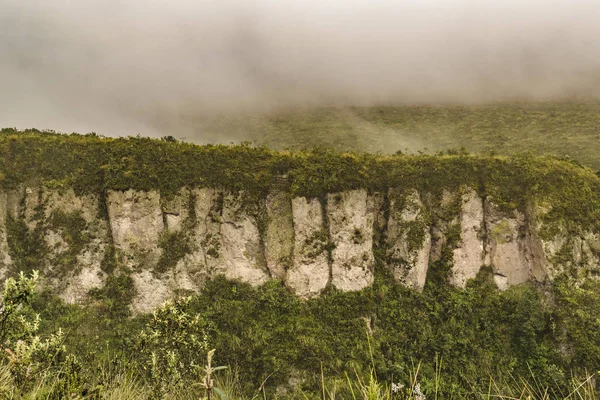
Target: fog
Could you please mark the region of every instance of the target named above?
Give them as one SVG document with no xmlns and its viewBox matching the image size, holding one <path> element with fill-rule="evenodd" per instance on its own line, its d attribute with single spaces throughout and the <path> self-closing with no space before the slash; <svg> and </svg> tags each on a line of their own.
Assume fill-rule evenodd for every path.
<svg viewBox="0 0 600 400">
<path fill-rule="evenodd" d="M 32 127 L 116 135 L 125 134 L 160 135 L 176 131 L 184 119 L 218 115 L 262 114 L 297 108 L 326 106 L 463 103 L 491 102 L 518 99 L 547 99 L 600 95 L 600 2 L 596 0 L 303 0 L 181 0 L 177 1 L 127 0 L 0 0 L 0 127 Z M 202 141 L 201 131 L 192 139 Z"/>
</svg>

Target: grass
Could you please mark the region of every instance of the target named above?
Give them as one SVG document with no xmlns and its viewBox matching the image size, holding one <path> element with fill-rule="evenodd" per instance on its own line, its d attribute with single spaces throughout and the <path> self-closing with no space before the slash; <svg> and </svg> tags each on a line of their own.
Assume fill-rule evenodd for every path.
<svg viewBox="0 0 600 400">
<path fill-rule="evenodd" d="M 5 130 L 0 135 L 0 184 L 7 189 L 31 181 L 53 188 L 74 187 L 78 192 L 101 194 L 110 189 L 156 189 L 166 196 L 184 185 L 244 189 L 263 197 L 271 188 L 273 178 L 286 173 L 294 195 L 320 196 L 328 192 L 358 187 L 380 190 L 390 187 L 412 187 L 433 192 L 466 184 L 478 188 L 509 209 L 526 207 L 533 195 L 554 205 L 548 221 L 570 221 L 579 227 L 597 226 L 600 214 L 600 181 L 594 172 L 577 164 L 600 170 L 600 101 L 574 101 L 558 103 L 517 103 L 480 106 L 383 107 L 306 110 L 199 124 L 209 136 L 225 130 L 236 140 L 247 139 L 274 149 L 328 148 L 388 153 L 449 150 L 461 147 L 478 154 L 470 156 L 461 150 L 438 155 L 374 155 L 317 150 L 291 153 L 247 146 L 203 146 L 142 138 L 112 139 L 88 136 Z M 214 385 L 229 399 L 420 399 L 465 398 L 490 399 L 598 399 L 597 370 L 600 358 L 600 289 L 596 283 L 579 284 L 566 279 L 553 282 L 551 305 L 536 288 L 525 286 L 498 293 L 483 275 L 464 291 L 432 284 L 419 294 L 378 277 L 375 286 L 358 293 L 327 293 L 321 298 L 302 303 L 274 281 L 256 290 L 235 282 L 211 281 L 183 312 L 201 316 L 218 361 L 232 368 L 215 374 Z M 66 347 L 81 360 L 79 390 L 73 399 L 148 399 L 154 394 L 147 369 L 149 353 L 140 351 L 139 336 L 149 317 L 128 318 L 133 285 L 126 275 L 111 275 L 105 288 L 94 291 L 87 307 L 67 306 L 51 298 L 39 297 L 37 310 L 42 316 L 42 330 L 46 334 L 61 326 L 67 329 Z M 39 375 L 28 389 L 16 388 L 6 367 L 0 365 L 1 398 L 38 399 L 58 390 L 60 370 Z M 38 267 L 36 238 L 12 221 L 10 246 L 22 269 Z M 198 399 L 206 393 L 200 373 L 190 381 L 168 388 L 163 398 Z M 186 243 L 181 237 L 162 238 L 169 262 L 176 261 Z M 75 239 L 83 227 L 76 216 L 56 216 L 52 223 L 66 225 L 65 232 Z M 551 157 L 511 156 L 515 151 L 571 158 L 570 163 Z M 373 321 L 373 339 L 363 340 L 365 320 Z M 284 394 L 276 391 L 292 379 L 296 379 L 296 389 Z M 443 273 L 447 265 L 431 265 L 431 271 Z M 152 351 L 165 351 L 167 346 L 160 344 Z M 103 362 L 120 364 L 104 369 Z M 182 359 L 195 357 L 182 351 Z"/>
<path fill-rule="evenodd" d="M 411 383 L 407 386 L 378 380 L 374 370 L 365 379 L 357 373 L 353 376 L 347 374 L 345 380 L 330 380 L 322 376 L 321 387 L 319 393 L 311 393 L 300 390 L 296 393 L 278 394 L 266 391 L 263 384 L 258 385 L 253 395 L 246 395 L 239 390 L 239 376 L 223 370 L 215 377 L 210 392 L 203 384 L 210 375 L 199 376 L 197 382 L 187 387 L 175 386 L 163 393 L 160 398 L 165 399 L 192 400 L 259 400 L 289 398 L 311 400 L 436 400 L 444 398 L 437 390 L 426 395 L 421 389 L 419 373 L 420 363 L 411 374 Z M 508 382 L 499 382 L 490 377 L 488 391 L 484 393 L 474 391 L 468 398 L 483 400 L 595 400 L 600 398 L 595 388 L 596 375 L 592 374 L 577 378 L 573 378 L 567 392 L 563 393 L 550 386 L 541 386 L 533 375 L 528 379 L 511 377 Z M 96 385 L 93 390 L 86 394 L 71 393 L 71 399 L 86 400 L 138 400 L 154 398 L 150 384 L 142 377 L 127 370 L 114 371 L 112 375 L 102 374 L 96 381 Z M 4 399 L 40 400 L 45 399 L 55 391 L 58 382 L 53 375 L 40 376 L 31 387 L 24 391 L 15 386 L 12 381 L 9 366 L 0 364 L 0 396 Z M 202 386 L 201 390 L 193 389 Z"/>
<path fill-rule="evenodd" d="M 303 149 L 315 146 L 344 150 L 393 153 L 399 150 L 413 152 L 421 150 L 439 151 L 463 147 L 469 152 L 478 153 L 492 152 L 505 155 L 526 151 L 539 155 L 550 154 L 563 157 L 569 157 L 596 170 L 600 169 L 600 100 L 575 100 L 558 102 L 518 102 L 468 106 L 396 106 L 302 109 L 268 115 L 207 120 L 188 119 L 188 140 L 205 141 L 219 141 L 224 137 L 234 141 L 249 140 L 268 147 L 278 149 Z"/>
</svg>

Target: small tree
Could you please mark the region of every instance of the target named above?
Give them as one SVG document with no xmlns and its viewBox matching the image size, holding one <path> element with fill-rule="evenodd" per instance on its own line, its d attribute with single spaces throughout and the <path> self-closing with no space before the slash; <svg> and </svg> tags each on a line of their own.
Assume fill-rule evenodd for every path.
<svg viewBox="0 0 600 400">
<path fill-rule="evenodd" d="M 34 271 L 29 278 L 22 271 L 17 279 L 9 278 L 4 282 L 4 288 L 0 302 L 0 343 L 4 346 L 26 337 L 37 330 L 39 322 L 39 316 L 35 316 L 33 321 L 28 320 L 23 313 L 23 308 L 30 303 L 35 291 L 35 287 L 39 276 L 37 271 Z"/>
<path fill-rule="evenodd" d="M 49 398 L 59 398 L 79 385 L 77 372 L 80 366 L 74 356 L 66 356 L 66 349 L 63 344 L 64 336 L 61 330 L 44 340 L 37 335 L 39 327 L 40 317 L 28 307 L 35 293 L 35 289 L 39 276 L 37 271 L 33 271 L 30 276 L 26 276 L 22 271 L 16 279 L 11 277 L 6 280 L 0 301 L 0 344 L 1 348 L 0 358 L 7 360 L 15 389 L 26 390 L 34 383 L 48 377 L 52 373 L 57 372 L 53 377 L 56 382 L 53 393 L 48 393 Z"/>
<path fill-rule="evenodd" d="M 200 366 L 209 349 L 208 344 L 208 332 L 209 322 L 201 315 L 192 313 L 189 309 L 191 298 L 187 297 L 174 301 L 168 301 L 154 311 L 152 317 L 140 335 L 140 348 L 146 356 L 145 368 L 149 373 L 153 385 L 154 397 L 163 398 L 167 392 L 176 388 L 195 375 L 196 369 Z"/>
</svg>

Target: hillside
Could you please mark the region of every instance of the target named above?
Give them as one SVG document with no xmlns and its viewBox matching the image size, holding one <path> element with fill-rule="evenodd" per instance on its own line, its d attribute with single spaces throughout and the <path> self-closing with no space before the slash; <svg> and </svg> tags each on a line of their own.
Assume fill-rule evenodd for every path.
<svg viewBox="0 0 600 400">
<path fill-rule="evenodd" d="M 322 146 L 345 150 L 391 153 L 402 151 L 414 152 L 427 149 L 431 152 L 442 151 L 464 147 L 468 152 L 485 153 L 491 152 L 508 155 L 518 152 L 531 152 L 538 155 L 548 154 L 571 158 L 598 170 L 600 164 L 600 102 L 592 100 L 563 102 L 521 102 L 466 106 L 397 106 L 301 109 L 261 116 L 233 117 L 210 119 L 182 118 L 183 133 L 174 132 L 174 136 L 187 136 L 188 140 L 209 141 L 229 140 L 236 141 L 249 140 L 261 145 L 279 149 L 299 149 Z"/>
<path fill-rule="evenodd" d="M 507 394 L 517 389 L 513 381 L 533 374 L 536 384 L 566 396 L 572 389 L 571 375 L 585 380 L 600 360 L 598 281 L 600 270 L 600 179 L 592 169 L 554 157 L 471 155 L 463 151 L 436 154 L 390 155 L 318 150 L 289 152 L 247 146 L 196 145 L 167 138 L 105 138 L 97 136 L 5 129 L 0 134 L 0 266 L 5 278 L 39 270 L 42 292 L 33 297 L 20 322 L 37 312 L 41 315 L 40 336 L 65 344 L 58 358 L 34 358 L 27 359 L 28 368 L 40 368 L 52 377 L 47 389 L 58 399 L 74 393 L 103 393 L 122 373 L 145 386 L 140 398 L 178 393 L 177 398 L 198 397 L 197 368 L 210 348 L 216 348 L 218 362 L 237 371 L 230 389 L 238 396 L 251 396 L 264 379 L 263 393 L 286 398 L 318 398 L 323 390 L 340 390 L 341 398 L 350 398 L 374 369 L 380 382 L 403 384 L 410 399 L 417 379 L 428 396 L 470 398 L 484 395 L 492 378 L 497 382 L 495 392 Z M 21 391 L 40 383 L 36 376 L 20 375 L 17 363 L 13 372 Z M 64 337 L 49 336 L 60 327 L 69 333 Z M 95 373 L 108 363 L 116 372 Z M 22 335 L 19 328 L 10 334 L 9 343 Z M 154 309 L 169 298 L 179 301 Z M 354 385 L 343 375 L 357 376 Z"/>
</svg>

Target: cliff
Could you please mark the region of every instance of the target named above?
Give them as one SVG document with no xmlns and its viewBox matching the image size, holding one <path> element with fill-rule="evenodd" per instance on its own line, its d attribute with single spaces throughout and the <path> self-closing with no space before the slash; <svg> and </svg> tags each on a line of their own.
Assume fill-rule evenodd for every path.
<svg viewBox="0 0 600 400">
<path fill-rule="evenodd" d="M 168 298 L 199 290 L 208 279 L 221 275 L 257 286 L 276 278 L 298 296 L 310 299 L 330 287 L 343 291 L 359 290 L 372 284 L 379 269 L 385 269 L 399 282 L 420 291 L 434 273 L 457 287 L 464 287 L 484 266 L 491 270 L 499 290 L 528 281 L 546 282 L 565 272 L 587 279 L 600 276 L 600 179 L 592 171 L 564 160 L 523 155 L 513 158 L 456 154 L 383 156 L 323 151 L 290 153 L 240 146 L 202 146 L 142 138 L 110 139 L 88 136 L 5 130 L 0 135 L 0 269 L 4 278 L 21 270 L 39 269 L 48 286 L 68 302 L 84 302 L 90 289 L 102 287 L 109 275 L 130 274 L 136 291 L 132 307 L 136 312 L 148 312 Z"/>
</svg>

